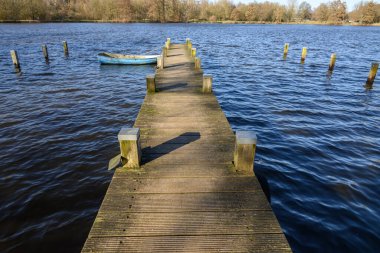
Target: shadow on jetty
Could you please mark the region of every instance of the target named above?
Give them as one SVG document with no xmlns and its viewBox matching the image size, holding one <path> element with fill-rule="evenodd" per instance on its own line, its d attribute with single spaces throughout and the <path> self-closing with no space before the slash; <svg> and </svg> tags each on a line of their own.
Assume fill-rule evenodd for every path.
<svg viewBox="0 0 380 253">
<path fill-rule="evenodd" d="M 146 147 L 142 149 L 142 164 L 145 164 L 159 158 L 172 152 L 190 143 L 200 139 L 201 136 L 199 132 L 186 132 L 176 137 L 154 147 Z"/>
</svg>

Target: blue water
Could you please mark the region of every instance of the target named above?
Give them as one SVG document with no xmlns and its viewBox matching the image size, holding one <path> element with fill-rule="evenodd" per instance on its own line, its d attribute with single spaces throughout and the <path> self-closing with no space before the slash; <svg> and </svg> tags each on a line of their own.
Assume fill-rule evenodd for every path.
<svg viewBox="0 0 380 253">
<path fill-rule="evenodd" d="M 378 78 L 371 91 L 363 87 L 372 62 L 380 60 L 380 27 L 344 27 L 338 26 L 177 24 L 1 24 L 0 30 L 0 252 L 79 252 L 86 238 L 112 176 L 112 172 L 107 171 L 108 160 L 118 151 L 117 134 L 121 127 L 133 124 L 145 94 L 145 76 L 154 72 L 154 66 L 119 67 L 115 66 L 99 66 L 95 55 L 102 51 L 136 54 L 161 47 L 168 36 L 175 42 L 183 42 L 188 37 L 192 39 L 205 72 L 214 75 L 214 90 L 234 130 L 247 129 L 256 131 L 259 139 L 255 168 L 276 215 L 294 252 L 380 252 L 380 83 Z M 10 49 L 17 49 L 21 63 L 22 74 L 15 74 L 9 54 Z M 331 79 L 326 76 L 330 55 L 337 52 L 337 64 Z M 46 64 L 41 51 L 42 43 L 48 44 L 50 63 Z M 299 64 L 301 51 L 303 46 L 309 47 L 305 65 Z M 291 43 L 287 60 L 282 61 L 282 51 L 285 42 Z M 70 55 L 65 59 L 62 47 L 62 40 L 68 40 Z"/>
</svg>

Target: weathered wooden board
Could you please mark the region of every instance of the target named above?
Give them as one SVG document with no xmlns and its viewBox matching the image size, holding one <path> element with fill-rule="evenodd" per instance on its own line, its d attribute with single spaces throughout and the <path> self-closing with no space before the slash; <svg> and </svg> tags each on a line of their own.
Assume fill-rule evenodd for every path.
<svg viewBox="0 0 380 253">
<path fill-rule="evenodd" d="M 165 212 L 218 212 L 249 211 L 247 210 L 269 211 L 272 209 L 263 194 L 263 192 L 258 190 L 253 192 L 223 192 L 217 193 L 213 192 L 176 194 L 175 193 L 163 194 L 148 193 L 144 194 L 111 192 L 105 197 L 105 201 L 99 213 L 116 212 L 120 211 L 127 212 Z"/>
<path fill-rule="evenodd" d="M 172 45 L 165 60 L 165 68 L 157 70 L 155 79 L 157 92 L 147 94 L 134 126 L 140 128 L 140 136 L 142 151 L 142 166 L 138 169 L 117 168 L 82 252 L 274 252 L 292 252 L 256 177 L 238 173 L 232 162 L 235 143 L 235 136 L 215 96 L 202 93 L 202 71 L 194 70 L 193 60 L 189 55 L 185 45 Z"/>
<path fill-rule="evenodd" d="M 261 190 L 261 187 L 255 177 L 226 177 L 204 178 L 206 177 L 198 178 L 174 178 L 160 177 L 155 179 L 149 178 L 143 178 L 139 179 L 133 178 L 115 178 L 109 186 L 109 191 L 122 192 L 129 193 L 133 192 L 138 193 L 187 193 L 210 192 L 249 192 Z"/>
<path fill-rule="evenodd" d="M 272 211 L 226 211 L 219 212 L 215 211 L 211 212 L 156 212 L 152 213 L 146 212 L 142 214 L 138 212 L 126 212 L 130 207 L 124 207 L 123 209 L 99 213 L 92 228 L 92 236 L 145 236 L 192 235 L 210 235 L 208 234 L 221 235 L 231 234 L 238 235 L 244 235 L 270 233 L 278 233 L 278 224 L 273 222 L 274 216 Z"/>
<path fill-rule="evenodd" d="M 237 235 L 215 235 L 211 234 L 207 236 L 175 236 L 141 237 L 93 237 L 88 239 L 82 252 L 131 252 L 136 253 L 159 252 L 165 253 L 170 252 L 195 253 L 204 252 L 218 253 L 223 252 L 227 253 L 232 252 L 239 252 L 264 253 L 268 252 L 273 253 L 291 252 L 284 235 L 281 233 L 277 234 L 257 234 L 245 236 Z"/>
</svg>

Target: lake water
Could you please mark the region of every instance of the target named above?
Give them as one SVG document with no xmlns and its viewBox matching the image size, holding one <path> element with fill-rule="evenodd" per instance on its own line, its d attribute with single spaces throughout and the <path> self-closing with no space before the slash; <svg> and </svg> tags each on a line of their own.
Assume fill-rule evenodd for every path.
<svg viewBox="0 0 380 253">
<path fill-rule="evenodd" d="M 0 31 L 0 252 L 79 252 L 88 234 L 113 173 L 107 170 L 108 160 L 119 152 L 117 134 L 121 127 L 133 124 L 145 94 L 145 76 L 154 72 L 154 66 L 100 66 L 96 58 L 97 52 L 106 51 L 135 54 L 161 47 L 168 36 L 175 42 L 183 42 L 188 36 L 193 41 L 205 72 L 214 75 L 214 90 L 234 130 L 243 129 L 255 130 L 259 138 L 255 170 L 268 194 L 273 209 L 294 252 L 380 252 L 380 84 L 379 77 L 372 90 L 363 88 L 372 62 L 380 60 L 380 27 L 360 27 L 272 25 L 164 24 L 1 24 Z M 9 52 L 12 48 L 18 51 L 23 74 L 15 74 Z M 331 79 L 326 77 L 330 55 L 337 52 L 337 64 Z M 46 64 L 41 51 L 42 43 L 47 43 L 51 61 Z M 298 64 L 303 46 L 309 47 L 305 65 Z M 68 40 L 70 54 L 68 58 L 63 57 L 62 40 Z M 291 43 L 287 61 L 282 60 L 283 47 L 286 42 Z"/>
</svg>

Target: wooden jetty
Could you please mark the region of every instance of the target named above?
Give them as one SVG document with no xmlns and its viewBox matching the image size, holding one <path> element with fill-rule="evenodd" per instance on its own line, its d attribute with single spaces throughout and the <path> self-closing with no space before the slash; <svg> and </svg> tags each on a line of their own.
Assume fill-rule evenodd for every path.
<svg viewBox="0 0 380 253">
<path fill-rule="evenodd" d="M 159 61 L 160 66 L 155 75 L 147 77 L 147 94 L 132 130 L 124 129 L 119 134 L 124 167 L 117 168 L 83 249 L 82 252 L 272 252 L 292 252 L 287 241 L 253 171 L 253 161 L 256 142 L 253 133 L 241 132 L 235 136 L 216 98 L 211 92 L 212 78 L 204 75 L 189 41 L 185 44 L 170 44 L 170 39 L 165 46 L 165 56 Z"/>
</svg>

